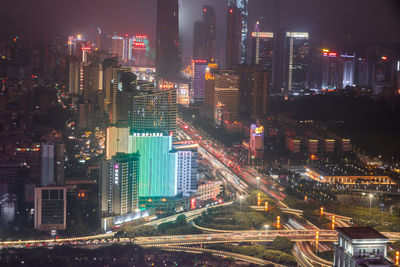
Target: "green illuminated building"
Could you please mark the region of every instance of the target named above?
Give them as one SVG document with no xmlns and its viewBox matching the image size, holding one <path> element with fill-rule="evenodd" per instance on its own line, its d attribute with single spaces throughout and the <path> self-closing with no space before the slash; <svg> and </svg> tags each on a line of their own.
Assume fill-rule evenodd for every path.
<svg viewBox="0 0 400 267">
<path fill-rule="evenodd" d="M 134 132 L 129 137 L 129 144 L 128 149 L 129 153 L 138 153 L 140 157 L 139 166 L 139 197 L 171 197 L 177 195 L 177 153 L 172 150 L 172 136 L 162 132 Z"/>
</svg>

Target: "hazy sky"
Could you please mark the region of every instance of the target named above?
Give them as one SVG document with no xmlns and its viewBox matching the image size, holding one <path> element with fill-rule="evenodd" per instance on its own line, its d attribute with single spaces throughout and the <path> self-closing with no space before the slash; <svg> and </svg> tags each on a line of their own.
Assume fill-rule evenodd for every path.
<svg viewBox="0 0 400 267">
<path fill-rule="evenodd" d="M 0 39 L 4 40 L 14 34 L 20 34 L 29 33 L 33 35 L 38 35 L 51 32 L 68 33 L 81 32 L 91 27 L 101 26 L 110 31 L 133 33 L 145 33 L 151 36 L 155 36 L 156 9 L 156 0 L 0 0 L 2 4 L 0 19 Z M 313 39 L 325 39 L 338 43 L 346 37 L 360 41 L 386 41 L 400 36 L 400 0 L 277 0 L 281 2 L 280 25 L 291 29 L 309 31 Z M 192 48 L 193 26 L 193 21 L 201 19 L 203 3 L 214 7 L 217 15 L 217 47 L 225 46 L 226 31 L 226 14 L 227 0 L 182 0 L 182 6 L 180 14 L 180 24 L 185 54 L 190 53 Z M 253 29 L 254 22 L 262 17 L 262 25 L 261 30 L 271 30 L 271 18 L 274 13 L 271 6 L 271 0 L 249 0 L 249 30 Z"/>
</svg>

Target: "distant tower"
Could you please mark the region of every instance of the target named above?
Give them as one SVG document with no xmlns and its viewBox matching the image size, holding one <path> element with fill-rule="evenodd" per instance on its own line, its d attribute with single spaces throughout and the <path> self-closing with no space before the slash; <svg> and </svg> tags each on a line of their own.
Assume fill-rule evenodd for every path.
<svg viewBox="0 0 400 267">
<path fill-rule="evenodd" d="M 241 35 L 240 40 L 241 38 L 240 45 L 240 63 L 245 63 L 247 60 L 247 43 L 248 23 L 248 0 L 228 0 L 228 7 L 232 7 L 233 6 L 237 7 L 237 8 L 240 13 L 241 21 Z"/>
<path fill-rule="evenodd" d="M 202 59 L 204 55 L 203 54 L 204 33 L 204 27 L 203 22 L 199 21 L 195 21 L 194 23 L 193 46 L 193 59 Z"/>
<path fill-rule="evenodd" d="M 157 28 L 156 59 L 157 80 L 165 79 L 166 80 L 175 80 L 178 76 L 180 70 L 179 67 L 179 22 L 178 18 L 179 9 L 178 0 L 157 0 Z"/>
<path fill-rule="evenodd" d="M 227 29 L 226 52 L 226 68 L 228 69 L 235 65 L 240 64 L 241 44 L 241 17 L 240 10 L 235 6 L 229 6 L 228 9 L 227 20 L 228 18 L 227 25 Z"/>
<path fill-rule="evenodd" d="M 204 53 L 204 57 L 208 62 L 215 58 L 216 36 L 216 15 L 214 9 L 210 6 L 203 6 L 203 16 L 204 38 L 204 47 L 203 45 Z"/>
</svg>

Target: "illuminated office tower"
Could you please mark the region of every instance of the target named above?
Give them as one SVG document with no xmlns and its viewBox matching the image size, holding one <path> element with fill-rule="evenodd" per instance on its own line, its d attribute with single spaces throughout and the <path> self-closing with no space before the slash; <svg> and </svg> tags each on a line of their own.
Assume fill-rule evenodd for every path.
<svg viewBox="0 0 400 267">
<path fill-rule="evenodd" d="M 338 84 L 339 78 L 339 65 L 338 61 L 337 52 L 323 52 L 322 76 L 322 89 L 324 89 L 331 90 L 336 89 L 340 86 Z"/>
<path fill-rule="evenodd" d="M 155 132 L 134 132 L 129 137 L 129 146 L 128 151 L 131 153 L 138 153 L 140 157 L 139 166 L 139 197 L 151 198 L 154 197 L 174 197 L 177 193 L 177 153 L 172 150 L 172 136 L 166 133 L 153 131 Z"/>
<path fill-rule="evenodd" d="M 207 65 L 207 61 L 205 60 L 197 59 L 193 59 L 192 62 L 192 67 L 193 73 L 192 78 L 191 95 L 191 99 L 192 103 L 203 103 L 205 99 L 205 76 Z"/>
<path fill-rule="evenodd" d="M 100 165 L 101 176 L 100 179 L 100 200 L 101 212 L 117 215 L 122 215 L 134 212 L 138 209 L 138 196 L 139 176 L 140 172 L 139 167 L 140 158 L 138 154 L 118 153 L 109 160 L 103 160 Z"/>
<path fill-rule="evenodd" d="M 252 63 L 255 64 L 260 65 L 264 67 L 264 69 L 272 71 L 273 53 L 273 39 L 274 35 L 273 32 L 252 32 L 252 40 L 253 44 L 252 57 Z"/>
<path fill-rule="evenodd" d="M 190 144 L 176 144 L 172 147 L 176 150 L 177 154 L 177 192 L 178 194 L 182 193 L 183 196 L 190 196 L 190 194 L 196 193 L 197 189 L 197 173 L 198 145 L 193 143 L 194 144 L 188 143 Z"/>
<path fill-rule="evenodd" d="M 285 86 L 286 94 L 290 93 L 293 90 L 302 90 L 307 88 L 308 63 L 309 53 L 309 34 L 306 32 L 286 32 L 284 45 L 285 53 L 284 69 L 285 77 Z"/>
<path fill-rule="evenodd" d="M 122 61 L 123 60 L 124 42 L 123 37 L 119 36 L 115 34 L 112 38 L 112 54 L 118 56 L 118 60 Z"/>
<path fill-rule="evenodd" d="M 204 37 L 204 43 L 203 50 L 204 48 L 204 53 L 202 58 L 207 60 L 208 62 L 215 58 L 216 36 L 216 15 L 214 10 L 211 6 L 205 5 L 207 6 L 203 6 L 203 15 Z"/>
<path fill-rule="evenodd" d="M 109 59 L 104 60 L 102 65 L 103 67 L 103 93 L 104 111 L 108 114 L 109 114 L 111 107 L 112 92 L 113 84 L 112 85 L 113 78 L 117 69 L 116 67 L 118 63 L 116 58 L 107 58 Z"/>
<path fill-rule="evenodd" d="M 219 69 L 218 65 L 215 61 L 211 61 L 207 66 L 205 76 L 205 102 L 206 106 L 211 107 L 214 105 L 214 101 L 215 83 L 215 74 L 218 73 Z"/>
<path fill-rule="evenodd" d="M 112 126 L 107 128 L 106 139 L 106 159 L 109 160 L 119 152 L 122 153 L 127 153 L 128 151 L 128 146 L 129 128 L 127 127 L 116 126 Z"/>
<path fill-rule="evenodd" d="M 343 76 L 342 83 L 342 87 L 343 89 L 347 87 L 348 86 L 354 86 L 355 64 L 355 54 L 351 55 L 347 54 L 342 54 L 341 56 L 342 68 Z"/>
<path fill-rule="evenodd" d="M 230 121 L 234 121 L 238 120 L 239 112 L 239 78 L 235 71 L 227 70 L 222 70 L 217 74 L 215 76 L 215 81 L 214 104 L 214 108 L 217 112 L 219 107 L 225 106 L 224 107 L 229 110 L 230 116 Z"/>
<path fill-rule="evenodd" d="M 245 63 L 247 60 L 247 44 L 248 22 L 248 0 L 228 0 L 228 7 L 229 11 L 228 16 L 228 24 L 229 22 L 229 14 L 231 9 L 230 8 L 235 6 L 240 13 L 240 59 L 239 63 Z"/>
<path fill-rule="evenodd" d="M 67 60 L 67 64 L 68 88 L 69 93 L 73 95 L 78 95 L 79 93 L 80 72 L 80 62 L 76 57 L 72 56 L 69 56 Z"/>
<path fill-rule="evenodd" d="M 241 48 L 242 20 L 240 10 L 235 6 L 229 6 L 227 16 L 227 29 L 226 52 L 226 68 L 228 69 L 235 65 L 239 64 L 241 59 Z"/>
<path fill-rule="evenodd" d="M 96 98 L 103 89 L 103 70 L 101 65 L 95 64 L 91 64 L 87 66 L 84 66 L 84 74 L 85 74 L 83 82 L 83 96 L 84 100 L 88 100 L 91 103 L 95 103 Z"/>
<path fill-rule="evenodd" d="M 157 0 L 157 21 L 156 32 L 157 36 L 156 51 L 156 61 L 157 81 L 163 79 L 169 81 L 174 80 L 177 78 L 180 71 L 179 66 L 179 21 L 179 11 L 178 0 Z"/>
<path fill-rule="evenodd" d="M 129 110 L 130 98 L 134 94 L 136 82 L 136 75 L 132 73 L 130 68 L 114 68 L 113 71 L 112 89 L 111 96 L 110 122 L 113 124 L 122 123 L 127 123 L 128 121 Z"/>
<path fill-rule="evenodd" d="M 129 124 L 131 132 L 146 131 L 165 131 L 174 134 L 176 133 L 177 103 L 177 93 L 175 88 L 171 90 L 168 90 L 156 92 L 144 92 L 131 98 L 130 103 Z"/>
</svg>

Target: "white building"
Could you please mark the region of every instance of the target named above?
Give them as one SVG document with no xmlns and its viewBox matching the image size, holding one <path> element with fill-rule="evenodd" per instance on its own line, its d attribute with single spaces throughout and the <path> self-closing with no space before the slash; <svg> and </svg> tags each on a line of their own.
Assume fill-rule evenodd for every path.
<svg viewBox="0 0 400 267">
<path fill-rule="evenodd" d="M 53 184 L 54 184 L 54 143 L 52 142 L 45 142 L 41 144 L 41 185 L 43 186 L 47 186 Z"/>
<path fill-rule="evenodd" d="M 188 144 L 174 145 L 174 149 L 176 150 L 178 155 L 177 176 L 177 190 L 178 194 L 182 193 L 183 196 L 189 196 L 197 192 L 197 162 L 198 154 L 197 150 L 199 145 L 192 143 L 194 144 Z"/>
<path fill-rule="evenodd" d="M 218 196 L 221 191 L 221 187 L 223 183 L 222 181 L 210 181 L 206 183 L 199 185 L 197 191 L 198 198 L 202 200 L 214 199 Z"/>
<path fill-rule="evenodd" d="M 386 267 L 393 266 L 391 262 L 387 258 L 387 244 L 389 240 L 388 238 L 377 231 L 369 227 L 337 227 L 338 236 L 338 241 L 335 245 L 334 267 L 344 267 L 373 266 Z"/>
</svg>

